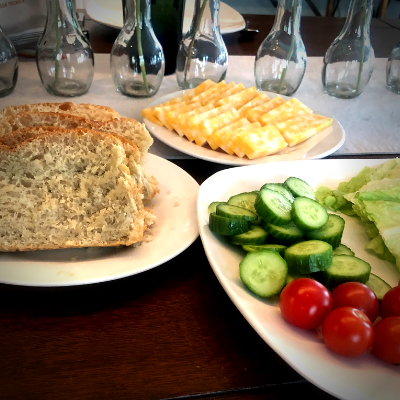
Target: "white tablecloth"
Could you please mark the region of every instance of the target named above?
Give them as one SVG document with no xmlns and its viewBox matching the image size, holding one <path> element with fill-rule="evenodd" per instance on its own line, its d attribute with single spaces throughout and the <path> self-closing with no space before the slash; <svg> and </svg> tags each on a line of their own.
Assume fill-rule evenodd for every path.
<svg viewBox="0 0 400 400">
<path fill-rule="evenodd" d="M 295 96 L 316 112 L 333 117 L 341 123 L 346 133 L 346 140 L 342 147 L 334 155 L 347 155 L 400 153 L 400 96 L 388 91 L 385 86 L 385 79 L 386 59 L 376 59 L 374 71 L 370 81 L 363 93 L 358 98 L 347 100 L 334 98 L 324 93 L 321 80 L 322 57 L 309 57 L 307 61 L 307 69 L 302 83 Z M 178 90 L 175 75 L 165 76 L 160 89 L 155 97 L 147 99 L 134 99 L 126 97 L 116 91 L 111 77 L 109 65 L 109 54 L 95 54 L 95 75 L 93 83 L 88 93 L 77 98 L 73 98 L 68 101 L 100 104 L 114 108 L 122 115 L 142 121 L 141 110 L 159 97 Z M 56 97 L 47 93 L 40 81 L 34 60 L 20 63 L 17 86 L 12 94 L 0 100 L 0 108 L 10 105 L 38 102 L 64 101 L 65 98 Z M 243 82 L 246 87 L 254 86 L 253 68 L 254 64 L 254 57 L 248 56 L 230 56 L 226 82 Z M 155 139 L 155 144 L 150 148 L 152 153 L 168 159 L 191 157 L 173 149 Z"/>
</svg>

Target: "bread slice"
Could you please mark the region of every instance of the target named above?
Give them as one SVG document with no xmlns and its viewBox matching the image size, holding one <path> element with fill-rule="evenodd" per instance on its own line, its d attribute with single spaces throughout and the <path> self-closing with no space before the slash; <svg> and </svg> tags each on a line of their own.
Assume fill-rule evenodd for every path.
<svg viewBox="0 0 400 400">
<path fill-rule="evenodd" d="M 58 103 L 38 103 L 10 106 L 5 108 L 0 111 L 0 116 L 7 117 L 20 112 L 51 112 L 64 113 L 84 117 L 91 120 L 98 121 L 103 121 L 119 117 L 119 113 L 109 107 L 99 105 L 87 104 L 81 103 L 77 104 L 69 102 L 62 102 Z"/>
<path fill-rule="evenodd" d="M 82 129 L 69 130 L 53 128 L 37 134 L 19 133 L 15 136 L 20 139 L 8 144 L 0 144 L 0 251 L 19 251 L 81 247 L 130 245 L 143 241 L 147 227 L 154 222 L 154 215 L 145 211 L 142 200 L 143 195 L 130 170 L 129 163 L 134 160 L 126 153 L 130 142 L 116 136 L 92 130 Z"/>
</svg>

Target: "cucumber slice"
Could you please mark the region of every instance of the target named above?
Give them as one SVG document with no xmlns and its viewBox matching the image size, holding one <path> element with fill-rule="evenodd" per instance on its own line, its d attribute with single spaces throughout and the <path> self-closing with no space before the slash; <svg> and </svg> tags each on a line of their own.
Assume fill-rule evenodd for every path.
<svg viewBox="0 0 400 400">
<path fill-rule="evenodd" d="M 244 219 L 248 221 L 255 221 L 258 219 L 258 215 L 256 213 L 249 210 L 245 208 L 231 205 L 224 203 L 226 204 L 220 204 L 216 206 L 216 214 L 223 217 L 234 218 L 239 218 Z"/>
<path fill-rule="evenodd" d="M 310 231 L 318 229 L 324 226 L 327 222 L 329 217 L 327 212 L 325 208 L 320 204 L 318 202 L 307 197 L 296 197 L 293 203 L 292 214 L 292 218 L 294 223 L 302 230 L 306 231 Z"/>
<path fill-rule="evenodd" d="M 299 229 L 292 220 L 289 224 L 280 226 L 273 224 L 268 224 L 266 227 L 267 232 L 272 236 L 280 241 L 284 243 L 291 244 L 298 241 L 304 236 L 304 232 Z"/>
<path fill-rule="evenodd" d="M 240 263 L 239 268 L 240 277 L 242 281 L 248 288 L 251 291 L 257 295 L 263 297 L 269 297 L 280 293 L 285 284 L 288 271 L 287 263 L 285 261 L 278 253 L 268 250 L 261 250 L 263 251 L 252 252 L 248 253 Z"/>
<path fill-rule="evenodd" d="M 210 204 L 208 207 L 208 214 L 210 215 L 212 213 L 216 213 L 216 209 L 218 205 L 223 204 L 228 204 L 225 202 L 216 201 L 211 203 Z"/>
<path fill-rule="evenodd" d="M 268 234 L 261 226 L 257 225 L 252 225 L 251 229 L 244 233 L 238 235 L 230 236 L 229 240 L 232 244 L 239 245 L 248 244 L 252 244 L 256 245 L 265 244 Z"/>
<path fill-rule="evenodd" d="M 332 289 L 342 283 L 351 281 L 360 282 L 365 284 L 370 278 L 371 267 L 370 264 L 354 256 L 346 255 L 333 255 L 331 265 L 323 273 L 325 285 L 329 288 Z"/>
<path fill-rule="evenodd" d="M 262 189 L 256 199 L 255 204 L 255 208 L 257 213 L 261 218 L 265 222 L 274 224 L 279 225 L 284 225 L 288 224 L 292 220 L 291 215 L 292 203 L 288 200 L 281 194 L 277 192 L 270 189 Z"/>
<path fill-rule="evenodd" d="M 233 205 L 244 208 L 251 211 L 255 213 L 257 213 L 254 205 L 259 192 L 258 191 L 254 191 L 252 192 L 245 192 L 232 196 L 228 199 L 228 204 Z M 260 224 L 261 220 L 261 218 L 259 218 L 253 223 Z"/>
<path fill-rule="evenodd" d="M 315 200 L 315 195 L 313 190 L 309 184 L 301 179 L 296 177 L 290 177 L 285 180 L 284 185 L 293 195 L 295 197 L 307 197 L 313 200 Z"/>
<path fill-rule="evenodd" d="M 294 197 L 290 191 L 281 183 L 266 183 L 260 188 L 262 189 L 266 188 L 277 191 L 287 198 L 290 202 L 293 202 L 294 201 Z"/>
<path fill-rule="evenodd" d="M 332 246 L 327 242 L 316 240 L 308 240 L 296 244 L 289 247 L 285 250 L 284 257 L 291 272 L 301 274 L 306 274 L 325 270 L 332 264 Z"/>
<path fill-rule="evenodd" d="M 344 229 L 345 225 L 345 220 L 341 217 L 337 215 L 333 214 L 328 214 L 328 220 L 325 225 L 318 229 L 312 231 L 306 232 L 306 236 L 308 239 L 312 239 L 325 241 L 331 244 L 333 249 L 336 249 L 340 244 Z"/>
<path fill-rule="evenodd" d="M 287 247 L 287 246 L 279 244 L 264 244 L 260 245 L 242 245 L 243 250 L 247 252 L 254 252 L 264 250 L 268 250 L 278 252 L 282 257 L 284 253 L 284 252 Z"/>
<path fill-rule="evenodd" d="M 354 256 L 355 254 L 349 247 L 341 243 L 333 250 L 333 255 L 349 255 Z"/>
<path fill-rule="evenodd" d="M 209 227 L 211 231 L 218 234 L 227 236 L 236 235 L 246 232 L 251 229 L 251 223 L 248 221 L 243 219 L 222 217 L 217 215 L 216 213 L 211 213 L 209 217 Z"/>
<path fill-rule="evenodd" d="M 386 293 L 392 288 L 388 283 L 381 278 L 376 275 L 372 273 L 370 273 L 369 279 L 365 284 L 373 290 L 377 297 L 380 302 Z"/>
</svg>

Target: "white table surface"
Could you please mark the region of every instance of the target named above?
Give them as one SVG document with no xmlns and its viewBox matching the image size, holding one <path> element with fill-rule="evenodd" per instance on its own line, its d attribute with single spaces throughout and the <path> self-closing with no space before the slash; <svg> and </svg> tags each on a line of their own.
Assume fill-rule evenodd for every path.
<svg viewBox="0 0 400 400">
<path fill-rule="evenodd" d="M 363 93 L 357 98 L 348 100 L 334 98 L 324 93 L 321 80 L 322 57 L 309 57 L 307 61 L 307 68 L 302 84 L 294 96 L 316 112 L 333 117 L 341 123 L 346 133 L 346 139 L 344 145 L 333 155 L 352 155 L 400 153 L 400 96 L 388 91 L 385 86 L 385 79 L 386 59 L 376 59 L 374 71 L 370 81 Z M 178 90 L 175 75 L 164 77 L 160 90 L 154 97 L 147 99 L 135 99 L 124 96 L 116 91 L 111 77 L 109 65 L 109 54 L 95 54 L 95 77 L 89 92 L 82 96 L 70 99 L 53 96 L 47 93 L 40 81 L 35 62 L 31 61 L 21 62 L 19 68 L 19 77 L 15 90 L 11 95 L 0 99 L 0 108 L 12 105 L 39 102 L 67 101 L 98 104 L 112 107 L 122 115 L 142 121 L 141 110 L 158 97 L 174 92 Z M 255 85 L 253 73 L 254 57 L 248 56 L 230 56 L 226 82 L 241 82 L 247 87 Z M 156 139 L 149 152 L 168 159 L 187 158 L 191 157 L 173 149 Z"/>
</svg>

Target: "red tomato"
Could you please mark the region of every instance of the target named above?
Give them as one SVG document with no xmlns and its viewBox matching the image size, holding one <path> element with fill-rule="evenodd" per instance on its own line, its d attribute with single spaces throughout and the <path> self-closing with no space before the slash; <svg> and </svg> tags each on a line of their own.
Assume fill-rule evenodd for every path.
<svg viewBox="0 0 400 400">
<path fill-rule="evenodd" d="M 389 290 L 384 296 L 381 301 L 381 311 L 380 313 L 383 319 L 390 316 L 400 316 L 400 286 L 396 286 Z"/>
<path fill-rule="evenodd" d="M 333 309 L 341 307 L 353 307 L 365 313 L 373 324 L 379 313 L 379 301 L 374 291 L 364 284 L 357 282 L 348 282 L 340 285 L 333 289 L 331 293 L 332 299 L 332 305 Z"/>
<path fill-rule="evenodd" d="M 381 320 L 374 326 L 374 341 L 372 347 L 372 353 L 377 357 L 387 363 L 400 365 L 400 317 L 388 317 Z"/>
<path fill-rule="evenodd" d="M 374 335 L 373 326 L 369 319 L 364 313 L 357 309 L 352 307 L 342 307 L 333 310 L 325 319 L 322 328 L 322 334 L 325 343 L 330 350 L 340 355 L 347 357 L 356 357 L 368 351 L 373 342 Z"/>
<path fill-rule="evenodd" d="M 299 278 L 294 280 L 284 287 L 280 295 L 279 304 L 282 315 L 285 320 L 294 326 L 305 329 L 315 329 L 322 325 L 322 323 L 326 316 L 331 311 L 332 305 L 332 300 L 329 291 L 320 283 L 310 278 Z"/>
</svg>

